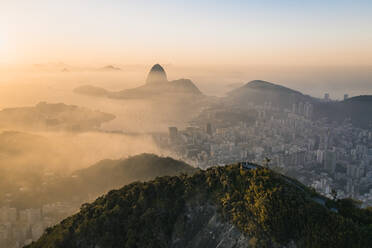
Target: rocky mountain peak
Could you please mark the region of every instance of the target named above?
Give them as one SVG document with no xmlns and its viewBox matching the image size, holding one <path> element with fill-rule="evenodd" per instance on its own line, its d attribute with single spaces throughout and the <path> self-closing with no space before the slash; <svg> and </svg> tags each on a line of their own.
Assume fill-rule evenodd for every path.
<svg viewBox="0 0 372 248">
<path fill-rule="evenodd" d="M 147 77 L 146 83 L 148 84 L 155 83 L 159 83 L 168 82 L 166 73 L 162 66 L 158 64 L 155 64 L 151 69 Z"/>
</svg>

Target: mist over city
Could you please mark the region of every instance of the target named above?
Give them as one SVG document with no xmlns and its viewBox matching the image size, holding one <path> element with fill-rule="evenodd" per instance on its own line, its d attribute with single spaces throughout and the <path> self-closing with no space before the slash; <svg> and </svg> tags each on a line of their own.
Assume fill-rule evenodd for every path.
<svg viewBox="0 0 372 248">
<path fill-rule="evenodd" d="M 201 247 L 205 248 L 282 247 L 372 247 L 372 52 L 372 4 L 366 1 L 210 1 L 87 1 L 5 0 L 0 3 L 0 247 L 10 248 L 69 247 L 167 247 L 172 248 Z"/>
</svg>

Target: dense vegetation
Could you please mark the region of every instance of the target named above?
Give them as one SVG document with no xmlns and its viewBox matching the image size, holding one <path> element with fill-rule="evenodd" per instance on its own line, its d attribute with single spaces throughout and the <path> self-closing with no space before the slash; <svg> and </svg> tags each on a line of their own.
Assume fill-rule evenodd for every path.
<svg viewBox="0 0 372 248">
<path fill-rule="evenodd" d="M 66 219 L 56 226 L 47 230 L 40 240 L 27 247 L 31 248 L 50 247 L 171 247 L 172 237 L 176 225 L 182 225 L 186 204 L 197 200 L 211 203 L 218 206 L 223 217 L 234 224 L 250 238 L 250 246 L 255 247 L 281 247 L 293 241 L 298 247 L 368 247 L 372 242 L 372 211 L 358 209 L 352 200 L 344 200 L 334 201 L 322 197 L 298 182 L 265 168 L 260 168 L 249 170 L 240 168 L 238 164 L 229 166 L 212 168 L 205 171 L 199 171 L 190 176 L 184 175 L 169 177 L 161 177 L 149 182 L 139 183 L 133 183 L 118 190 L 113 190 L 105 196 L 98 198 L 93 204 L 84 204 L 79 213 Z"/>
</svg>

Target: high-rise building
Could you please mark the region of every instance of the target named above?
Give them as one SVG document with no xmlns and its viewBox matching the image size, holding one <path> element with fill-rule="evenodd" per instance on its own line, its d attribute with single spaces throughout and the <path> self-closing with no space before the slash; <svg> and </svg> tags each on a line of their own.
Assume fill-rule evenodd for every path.
<svg viewBox="0 0 372 248">
<path fill-rule="evenodd" d="M 296 111 L 296 103 L 293 103 L 292 106 L 292 113 L 294 113 L 295 115 Z"/>
<path fill-rule="evenodd" d="M 301 115 L 304 113 L 304 106 L 303 102 L 299 102 L 298 105 L 298 114 Z"/>
<path fill-rule="evenodd" d="M 348 98 L 348 94 L 344 94 L 344 100 L 347 100 Z"/>
<path fill-rule="evenodd" d="M 212 127 L 211 123 L 207 123 L 206 126 L 206 133 L 210 135 L 212 135 Z"/>
<path fill-rule="evenodd" d="M 336 165 L 336 153 L 333 151 L 332 151 L 329 150 L 324 153 L 324 168 L 331 173 L 334 173 Z"/>
<path fill-rule="evenodd" d="M 311 104 L 307 102 L 306 101 L 304 108 L 304 113 L 305 117 L 310 118 L 311 118 L 313 112 L 313 108 L 312 104 Z"/>
<path fill-rule="evenodd" d="M 330 94 L 329 93 L 325 93 L 324 98 L 324 100 L 329 101 L 330 99 Z"/>
<path fill-rule="evenodd" d="M 171 142 L 175 142 L 177 139 L 178 135 L 178 131 L 177 127 L 170 127 L 168 128 L 169 130 L 169 137 Z"/>
<path fill-rule="evenodd" d="M 323 163 L 324 157 L 324 151 L 320 150 L 317 150 L 316 155 L 318 164 L 319 163 Z"/>
</svg>

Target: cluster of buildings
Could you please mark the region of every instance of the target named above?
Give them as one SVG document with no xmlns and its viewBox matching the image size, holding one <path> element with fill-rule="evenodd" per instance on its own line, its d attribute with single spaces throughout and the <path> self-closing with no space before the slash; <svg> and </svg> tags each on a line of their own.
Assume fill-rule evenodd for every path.
<svg viewBox="0 0 372 248">
<path fill-rule="evenodd" d="M 59 221 L 76 212 L 76 208 L 66 203 L 54 203 L 44 205 L 40 208 L 19 209 L 11 207 L 4 207 L 0 208 L 0 247 L 15 248 L 20 248 L 38 239 L 43 233 L 45 229 L 58 223 Z"/>
<path fill-rule="evenodd" d="M 326 120 L 312 120 L 313 108 L 312 104 L 305 102 L 299 102 L 292 105 L 292 109 L 282 109 L 269 103 L 258 105 L 248 104 L 248 109 L 231 109 L 230 112 L 240 115 L 253 111 L 257 113 L 253 122 L 236 121 L 232 123 L 229 118 L 220 118 L 218 109 L 209 109 L 203 112 L 201 116 L 187 128 L 180 130 L 176 127 L 169 127 L 169 135 L 155 136 L 156 141 L 159 145 L 173 152 L 175 156 L 201 168 L 232 163 L 239 161 L 251 161 L 259 163 L 269 157 L 271 167 L 296 178 L 307 185 L 313 187 L 322 194 L 329 196 L 332 190 L 336 190 L 339 198 L 350 197 L 361 200 L 366 205 L 372 205 L 372 130 L 367 130 L 356 128 L 347 120 L 342 123 L 331 123 Z"/>
</svg>

